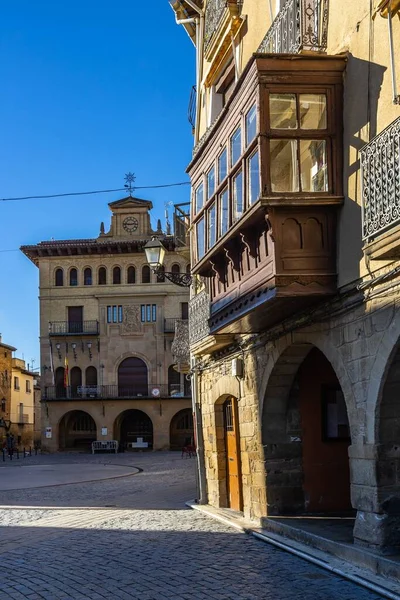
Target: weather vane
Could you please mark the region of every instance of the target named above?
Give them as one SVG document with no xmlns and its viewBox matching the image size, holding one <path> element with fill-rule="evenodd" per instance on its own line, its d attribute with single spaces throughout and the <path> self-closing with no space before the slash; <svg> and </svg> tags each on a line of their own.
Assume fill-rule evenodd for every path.
<svg viewBox="0 0 400 600">
<path fill-rule="evenodd" d="M 132 196 L 132 193 L 135 188 L 133 185 L 136 179 L 135 174 L 130 172 L 128 172 L 125 176 L 124 178 L 126 183 L 125 183 L 124 187 L 129 191 L 130 196 Z"/>
</svg>

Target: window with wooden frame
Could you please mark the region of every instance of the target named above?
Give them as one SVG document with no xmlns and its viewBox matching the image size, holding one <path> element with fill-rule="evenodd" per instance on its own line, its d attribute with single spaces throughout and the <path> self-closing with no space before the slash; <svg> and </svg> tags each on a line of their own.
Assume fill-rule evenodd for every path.
<svg viewBox="0 0 400 600">
<path fill-rule="evenodd" d="M 208 167 L 195 186 L 195 206 L 194 219 L 196 235 L 196 258 L 198 262 L 229 229 L 231 225 L 242 217 L 246 209 L 258 200 L 261 188 L 260 177 L 258 137 L 258 116 L 257 105 L 254 99 L 247 104 L 240 120 L 236 122 L 215 159 Z"/>
<path fill-rule="evenodd" d="M 267 160 L 269 165 L 269 183 L 270 193 L 304 193 L 308 194 L 321 193 L 327 193 L 331 189 L 329 168 L 331 151 L 331 136 L 328 127 L 328 120 L 327 93 L 322 90 L 316 90 L 311 93 L 308 89 L 304 88 L 304 92 L 270 91 L 268 95 L 269 119 L 267 126 L 267 134 L 269 149 Z"/>
</svg>

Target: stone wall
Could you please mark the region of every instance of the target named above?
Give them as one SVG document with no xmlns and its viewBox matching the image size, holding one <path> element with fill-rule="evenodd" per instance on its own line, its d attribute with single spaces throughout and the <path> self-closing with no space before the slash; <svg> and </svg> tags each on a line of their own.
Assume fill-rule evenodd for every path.
<svg viewBox="0 0 400 600">
<path fill-rule="evenodd" d="M 396 356 L 400 334 L 400 297 L 394 284 L 390 293 L 376 294 L 374 299 L 354 303 L 354 307 L 332 305 L 331 315 L 303 328 L 293 328 L 292 332 L 263 343 L 263 335 L 271 337 L 271 332 L 261 333 L 251 347 L 236 356 L 244 359 L 244 377 L 240 381 L 230 375 L 230 366 L 233 354 L 216 360 L 209 356 L 201 362 L 199 374 L 206 470 L 210 505 L 226 507 L 226 475 L 223 436 L 217 406 L 232 394 L 238 401 L 244 513 L 247 518 L 256 519 L 268 515 L 267 494 L 273 498 L 273 490 L 267 490 L 268 485 L 274 487 L 275 480 L 266 478 L 264 460 L 276 460 L 289 469 L 290 460 L 298 460 L 298 446 L 296 449 L 296 415 L 287 421 L 287 409 L 291 390 L 300 366 L 312 348 L 318 348 L 329 361 L 336 375 L 345 398 L 351 433 L 350 459 L 352 507 L 358 510 L 355 533 L 358 542 L 381 546 L 395 546 L 400 544 L 399 524 L 400 486 L 399 468 L 400 460 L 399 431 L 400 415 L 400 387 L 398 363 Z M 286 430 L 294 439 L 284 447 L 278 435 L 279 427 L 287 427 L 287 422 L 292 423 L 293 431 Z"/>
<path fill-rule="evenodd" d="M 87 413 L 94 419 L 97 430 L 97 439 L 102 441 L 118 439 L 118 431 L 116 431 L 116 420 L 124 411 L 133 409 L 142 411 L 151 419 L 153 426 L 153 450 L 168 450 L 170 443 L 170 425 L 173 418 L 181 409 L 191 409 L 191 399 L 181 399 L 155 400 L 122 400 L 60 401 L 43 403 L 42 410 L 42 425 L 43 429 L 42 442 L 42 448 L 48 451 L 55 452 L 59 450 L 59 427 L 63 416 L 72 411 L 83 411 Z M 52 435 L 51 439 L 45 437 L 45 427 L 52 427 Z M 101 436 L 101 428 L 107 428 L 107 435 Z"/>
</svg>

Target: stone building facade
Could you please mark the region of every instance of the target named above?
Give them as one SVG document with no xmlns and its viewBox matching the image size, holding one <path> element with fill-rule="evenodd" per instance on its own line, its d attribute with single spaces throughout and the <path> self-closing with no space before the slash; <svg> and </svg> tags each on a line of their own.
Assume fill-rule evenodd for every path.
<svg viewBox="0 0 400 600">
<path fill-rule="evenodd" d="M 400 45 L 400 2 L 301 0 L 224 1 L 171 2 L 178 20 L 196 44 L 198 71 L 193 157 L 187 169 L 192 181 L 191 236 L 193 285 L 189 322 L 194 394 L 199 415 L 200 464 L 205 488 L 202 500 L 218 507 L 243 511 L 245 518 L 262 521 L 273 515 L 346 515 L 354 517 L 354 542 L 389 554 L 400 549 L 400 305 L 399 287 L 400 229 L 400 100 L 391 75 L 400 73 L 399 58 L 390 51 Z"/>
<path fill-rule="evenodd" d="M 0 334 L 0 444 L 2 446 L 10 427 L 11 405 L 12 372 L 12 353 L 17 349 L 4 343 Z"/>
<path fill-rule="evenodd" d="M 10 409 L 10 431 L 14 436 L 16 443 L 19 447 L 32 447 L 34 443 L 35 413 L 34 407 L 35 397 L 36 374 L 28 369 L 24 360 L 17 358 L 12 358 L 11 398 Z"/>
<path fill-rule="evenodd" d="M 160 226 L 153 232 L 150 223 L 151 202 L 128 196 L 109 205 L 112 214 L 110 231 L 106 232 L 102 222 L 99 237 L 92 239 L 42 242 L 33 246 L 25 246 L 21 249 L 39 269 L 42 420 L 42 447 L 49 450 L 89 448 L 92 441 L 117 440 L 123 449 L 153 449 L 180 448 L 186 439 L 193 436 L 190 382 L 174 369 L 174 359 L 171 351 L 176 321 L 188 319 L 188 291 L 172 284 L 163 275 L 157 276 L 152 273 L 146 261 L 144 246 L 153 236 L 159 238 L 166 250 L 164 267 L 166 272 L 185 273 L 188 268 L 187 249 L 176 242 L 174 236 L 163 234 Z"/>
</svg>

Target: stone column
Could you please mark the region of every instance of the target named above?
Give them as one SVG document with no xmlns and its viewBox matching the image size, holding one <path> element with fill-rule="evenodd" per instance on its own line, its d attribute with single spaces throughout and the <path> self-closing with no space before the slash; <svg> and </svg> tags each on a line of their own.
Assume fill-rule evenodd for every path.
<svg viewBox="0 0 400 600">
<path fill-rule="evenodd" d="M 399 552 L 400 544 L 400 487 L 392 484 L 396 481 L 396 471 L 399 472 L 400 458 L 400 446 L 388 448 L 384 445 L 362 444 L 350 446 L 349 451 L 351 478 L 351 495 L 353 507 L 357 509 L 357 515 L 354 530 L 354 543 L 378 550 L 384 554 L 393 554 Z"/>
</svg>

